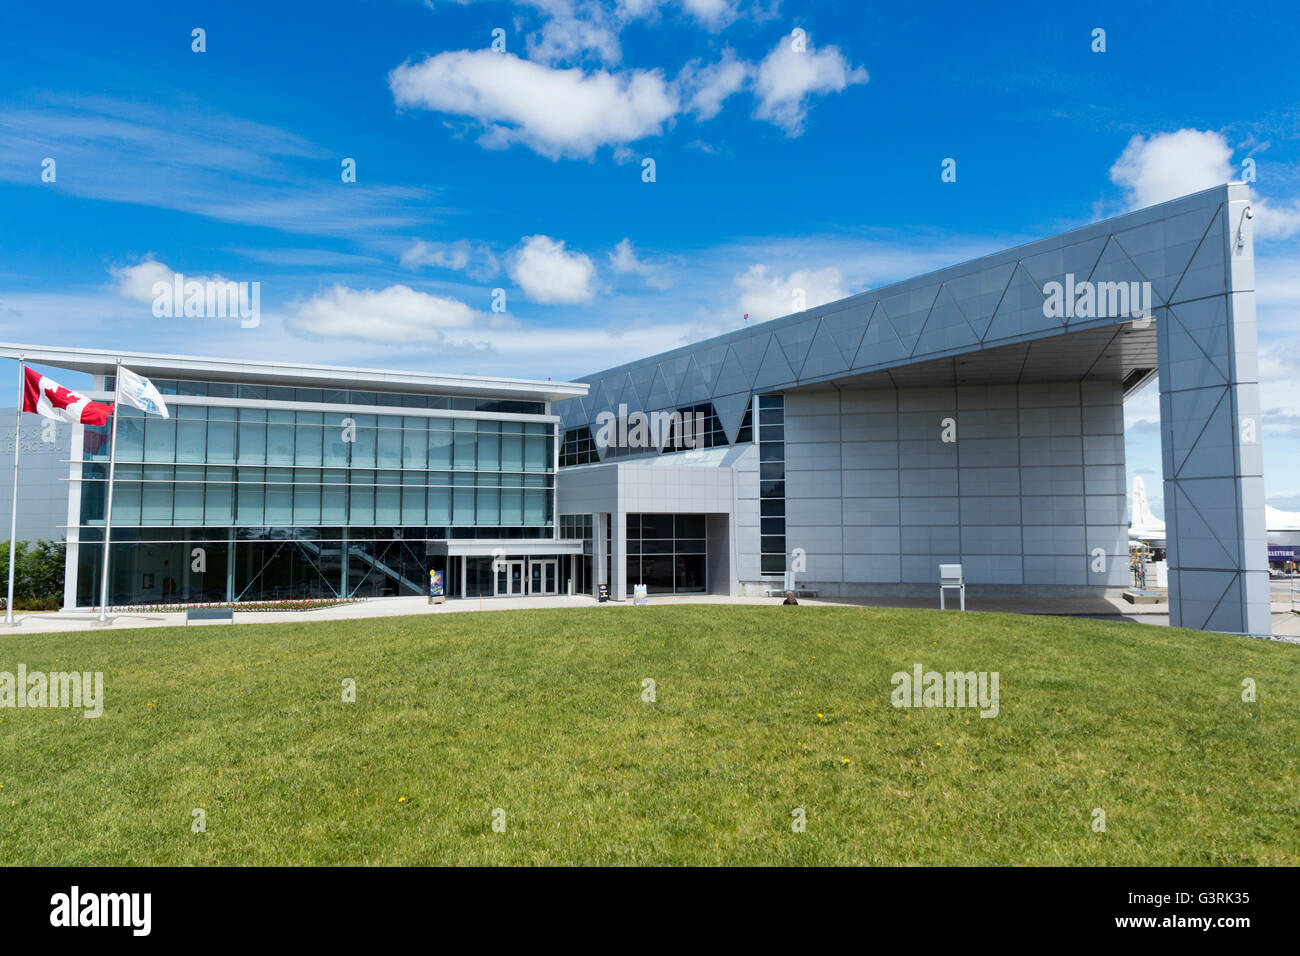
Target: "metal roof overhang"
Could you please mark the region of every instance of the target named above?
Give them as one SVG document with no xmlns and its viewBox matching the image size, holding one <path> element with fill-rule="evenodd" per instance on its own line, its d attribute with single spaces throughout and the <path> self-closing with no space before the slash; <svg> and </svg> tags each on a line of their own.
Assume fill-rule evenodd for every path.
<svg viewBox="0 0 1300 956">
<path fill-rule="evenodd" d="M 452 556 L 493 557 L 499 552 L 507 556 L 514 555 L 539 556 L 563 554 L 579 555 L 583 553 L 583 541 L 575 539 L 453 539 L 449 540 L 431 540 L 425 543 L 427 550 L 432 554 Z"/>
<path fill-rule="evenodd" d="M 906 363 L 871 371 L 829 378 L 787 389 L 791 391 L 837 388 L 941 387 L 1022 384 L 1074 381 L 1117 381 L 1123 383 L 1125 397 L 1143 387 L 1157 372 L 1157 338 L 1154 323 L 1144 328 L 1127 322 L 1031 339 L 993 347 L 960 352 L 944 357 Z"/>
<path fill-rule="evenodd" d="M 280 363 L 256 360 L 168 355 L 162 354 L 0 343 L 0 357 L 23 358 L 28 362 L 92 374 L 112 374 L 119 360 L 136 372 L 153 377 L 191 377 L 246 384 L 271 384 L 316 388 L 364 388 L 368 390 L 472 396 L 553 402 L 586 395 L 589 385 L 575 383 L 315 365 Z"/>
</svg>

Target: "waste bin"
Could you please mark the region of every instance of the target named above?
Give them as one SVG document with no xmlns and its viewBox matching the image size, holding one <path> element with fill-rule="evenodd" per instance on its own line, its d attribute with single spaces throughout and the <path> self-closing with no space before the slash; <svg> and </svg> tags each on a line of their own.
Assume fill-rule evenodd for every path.
<svg viewBox="0 0 1300 956">
<path fill-rule="evenodd" d="M 604 584 L 600 584 L 598 591 L 598 602 L 603 603 L 607 602 L 609 599 L 608 585 Z"/>
</svg>

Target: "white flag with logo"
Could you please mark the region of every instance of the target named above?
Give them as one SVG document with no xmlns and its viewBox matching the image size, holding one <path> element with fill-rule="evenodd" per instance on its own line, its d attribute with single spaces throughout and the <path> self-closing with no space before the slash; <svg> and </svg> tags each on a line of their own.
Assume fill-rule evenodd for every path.
<svg viewBox="0 0 1300 956">
<path fill-rule="evenodd" d="M 119 401 L 150 413 L 156 414 L 169 419 L 169 412 L 158 391 L 149 379 L 142 377 L 126 368 L 118 366 L 117 395 Z"/>
</svg>

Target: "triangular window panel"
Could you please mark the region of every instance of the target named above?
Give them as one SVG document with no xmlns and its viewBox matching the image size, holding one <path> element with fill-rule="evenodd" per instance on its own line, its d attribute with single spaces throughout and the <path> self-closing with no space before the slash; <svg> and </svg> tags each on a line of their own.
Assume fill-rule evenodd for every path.
<svg viewBox="0 0 1300 956">
<path fill-rule="evenodd" d="M 711 397 L 715 390 L 715 383 L 729 349 L 724 345 L 715 345 L 695 350 L 694 357 L 703 377 L 708 384 L 708 391 L 706 397 Z"/>
<path fill-rule="evenodd" d="M 713 401 L 714 410 L 724 431 L 729 444 L 734 444 L 746 411 L 750 406 L 750 392 L 745 392 L 722 397 L 715 397 Z"/>
<path fill-rule="evenodd" d="M 635 412 L 643 411 L 644 407 L 643 403 L 637 393 L 630 375 L 626 379 L 624 388 L 620 397 L 620 404 L 625 406 L 629 415 Z"/>
<path fill-rule="evenodd" d="M 578 427 L 589 423 L 584 403 L 582 397 L 576 397 L 563 402 L 564 408 L 562 413 L 563 421 L 566 428 Z"/>
<path fill-rule="evenodd" d="M 644 408 L 649 394 L 650 388 L 657 370 L 657 364 L 648 363 L 637 366 L 628 374 L 635 394 L 638 407 Z"/>
<path fill-rule="evenodd" d="M 644 403 L 645 410 L 650 411 L 668 409 L 674 405 L 676 397 L 674 392 L 668 386 L 660 367 L 656 366 L 649 390 Z"/>
<path fill-rule="evenodd" d="M 681 389 L 682 383 L 687 370 L 691 366 L 692 357 L 690 352 L 659 361 L 660 370 L 675 401 L 677 395 Z"/>
<path fill-rule="evenodd" d="M 677 397 L 677 404 L 681 405 L 705 401 L 711 397 L 712 383 L 710 378 L 706 376 L 692 357 L 683 379 L 682 386 Z"/>
<path fill-rule="evenodd" d="M 594 390 L 599 397 L 599 403 L 596 409 L 596 413 L 607 410 L 613 413 L 617 413 L 618 394 L 621 393 L 622 383 L 618 381 L 616 377 L 608 377 L 601 380 L 599 389 Z"/>
</svg>

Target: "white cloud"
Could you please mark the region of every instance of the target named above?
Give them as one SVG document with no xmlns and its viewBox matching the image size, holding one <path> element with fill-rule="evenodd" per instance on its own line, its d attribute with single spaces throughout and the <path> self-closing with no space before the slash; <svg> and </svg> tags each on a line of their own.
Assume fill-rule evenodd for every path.
<svg viewBox="0 0 1300 956">
<path fill-rule="evenodd" d="M 150 255 L 136 265 L 110 268 L 110 273 L 114 278 L 116 291 L 124 297 L 139 302 L 152 304 L 157 297 L 153 290 L 156 283 L 162 282 L 171 287 L 177 274 L 170 268 Z M 183 273 L 185 284 L 195 282 L 206 285 L 208 283 L 226 283 L 231 281 L 220 275 L 206 275 Z"/>
<path fill-rule="evenodd" d="M 609 255 L 611 269 L 618 274 L 633 274 L 642 277 L 647 284 L 653 288 L 662 289 L 669 287 L 673 281 L 666 275 L 662 266 L 647 262 L 638 257 L 630 240 L 626 237 L 620 241 Z"/>
<path fill-rule="evenodd" d="M 658 71 L 633 70 L 611 73 L 603 70 L 557 69 L 486 50 L 445 52 L 397 67 L 389 75 L 390 87 L 398 106 L 422 108 L 473 118 L 485 128 L 479 142 L 485 146 L 503 148 L 517 142 L 551 158 L 591 156 L 601 146 L 625 144 L 659 133 L 679 109 L 677 93 Z"/>
<path fill-rule="evenodd" d="M 527 41 L 529 59 L 549 64 L 565 63 L 578 59 L 589 51 L 597 56 L 603 64 L 617 64 L 622 54 L 619 36 L 619 26 L 599 3 L 574 5 L 563 3 L 537 3 L 552 15 L 543 25 L 540 34 L 530 35 Z"/>
<path fill-rule="evenodd" d="M 1139 208 L 1156 204 L 1231 181 L 1234 177 L 1230 148 L 1222 135 L 1216 132 L 1184 129 L 1170 133 L 1154 134 L 1150 138 L 1134 135 L 1110 170 L 1110 179 L 1123 189 L 1130 208 Z"/>
<path fill-rule="evenodd" d="M 682 0 L 682 6 L 684 10 L 711 31 L 718 31 L 735 20 L 737 16 L 737 0 Z"/>
<path fill-rule="evenodd" d="M 314 235 L 346 236 L 350 241 L 400 228 L 412 231 L 430 218 L 431 192 L 422 188 L 388 185 L 371 178 L 363 190 L 338 188 L 338 158 L 329 150 L 276 127 L 228 116 L 206 104 L 172 98 L 160 90 L 157 102 L 39 93 L 27 105 L 0 105 L 0 127 L 5 133 L 5 149 L 0 150 L 0 182 L 30 182 L 30 167 L 26 157 L 36 152 L 57 158 L 60 169 L 94 169 L 94 176 L 58 176 L 60 195 L 174 210 L 218 221 Z M 322 157 L 333 157 L 334 180 L 319 175 Z"/>
<path fill-rule="evenodd" d="M 156 282 L 172 283 L 175 272 L 164 264 L 149 257 L 134 266 L 116 267 L 109 270 L 117 282 L 117 292 L 125 297 L 139 302 L 152 303 L 155 297 L 153 287 Z M 201 281 L 203 277 L 194 277 Z"/>
<path fill-rule="evenodd" d="M 401 266 L 412 269 L 428 266 L 466 272 L 470 277 L 486 279 L 497 275 L 500 269 L 496 256 L 486 244 L 460 240 L 451 243 L 417 240 L 400 254 Z"/>
<path fill-rule="evenodd" d="M 1123 189 L 1129 208 L 1140 208 L 1163 202 L 1239 179 L 1240 169 L 1232 162 L 1232 150 L 1223 135 L 1215 131 L 1183 129 L 1172 132 L 1133 136 L 1110 170 L 1110 179 Z M 1256 235 L 1274 238 L 1284 238 L 1300 233 L 1300 203 L 1269 200 L 1261 197 L 1252 189 L 1252 204 L 1256 220 Z"/>
<path fill-rule="evenodd" d="M 530 299 L 540 303 L 557 304 L 574 304 L 590 301 L 595 293 L 596 267 L 586 254 L 567 252 L 564 241 L 542 235 L 526 236 L 510 257 L 509 274 Z"/>
<path fill-rule="evenodd" d="M 759 101 L 754 112 L 754 117 L 774 123 L 792 137 L 801 135 L 811 96 L 843 91 L 847 86 L 869 82 L 868 72 L 862 67 L 852 68 L 836 46 L 827 46 L 814 51 L 810 46 L 802 51 L 795 50 L 791 36 L 784 36 L 759 65 L 754 89 Z"/>
<path fill-rule="evenodd" d="M 1286 238 L 1300 234 L 1300 202 L 1276 202 L 1258 197 L 1252 191 L 1252 207 L 1256 220 L 1256 235 L 1271 238 Z"/>
<path fill-rule="evenodd" d="M 701 120 L 711 119 L 719 113 L 725 100 L 742 89 L 747 81 L 752 70 L 751 65 L 737 59 L 733 51 L 727 48 L 718 62 L 707 66 L 700 66 L 698 61 L 693 61 L 684 67 L 678 79 L 684 94 L 688 97 L 686 108 Z"/>
<path fill-rule="evenodd" d="M 770 272 L 767 265 L 757 263 L 732 281 L 738 292 L 737 306 L 740 313 L 748 315 L 751 322 L 776 318 L 849 296 L 844 274 L 836 267 L 827 267 L 816 270 L 797 270 L 786 276 Z"/>
<path fill-rule="evenodd" d="M 405 285 L 394 285 L 381 290 L 356 290 L 337 284 L 307 301 L 294 304 L 285 316 L 285 325 L 291 330 L 307 336 L 356 339 L 397 344 L 418 343 L 422 347 L 445 341 L 447 330 L 469 330 L 484 316 L 461 301 L 416 291 Z"/>
</svg>

